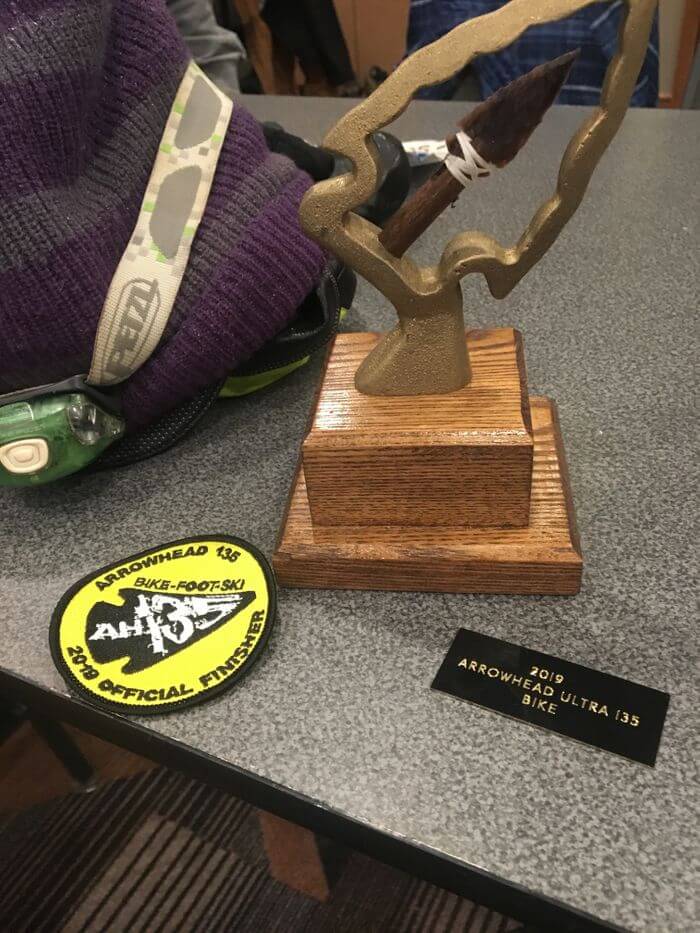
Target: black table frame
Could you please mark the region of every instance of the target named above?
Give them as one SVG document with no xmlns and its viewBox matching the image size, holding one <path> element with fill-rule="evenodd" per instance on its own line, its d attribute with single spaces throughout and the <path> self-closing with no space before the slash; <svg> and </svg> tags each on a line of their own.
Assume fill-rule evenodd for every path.
<svg viewBox="0 0 700 933">
<path fill-rule="evenodd" d="M 622 929 L 558 901 L 543 897 L 532 891 L 467 863 L 457 861 L 435 850 L 389 835 L 272 782 L 148 729 L 132 720 L 93 707 L 78 699 L 56 693 L 0 668 L 0 693 L 11 700 L 19 701 L 43 717 L 68 723 L 96 736 L 237 796 L 254 806 L 328 837 L 421 879 L 522 921 L 558 933 L 582 933 Z"/>
</svg>

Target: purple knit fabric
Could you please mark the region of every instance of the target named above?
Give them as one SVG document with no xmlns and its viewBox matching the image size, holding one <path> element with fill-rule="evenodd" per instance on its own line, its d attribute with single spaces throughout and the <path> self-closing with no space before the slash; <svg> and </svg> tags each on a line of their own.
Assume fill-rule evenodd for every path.
<svg viewBox="0 0 700 933">
<path fill-rule="evenodd" d="M 0 392 L 45 383 L 88 371 L 98 321 L 112 276 L 133 230 L 169 111 L 189 58 L 163 0 L 2 0 L 0 7 Z M 302 233 L 298 219 L 299 202 L 311 181 L 288 160 L 268 152 L 259 124 L 236 102 L 207 205 L 166 334 L 157 351 L 124 386 L 125 413 L 130 430 L 145 425 L 231 371 L 289 323 L 321 272 L 323 252 Z"/>
</svg>

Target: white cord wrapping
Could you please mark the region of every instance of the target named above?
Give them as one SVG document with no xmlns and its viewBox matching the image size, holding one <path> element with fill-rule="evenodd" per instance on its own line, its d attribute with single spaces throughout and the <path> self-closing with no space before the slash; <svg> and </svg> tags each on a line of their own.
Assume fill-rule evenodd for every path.
<svg viewBox="0 0 700 933">
<path fill-rule="evenodd" d="M 495 166 L 483 159 L 475 149 L 468 134 L 462 131 L 455 135 L 462 151 L 462 157 L 449 153 L 444 160 L 445 168 L 465 187 L 476 178 L 490 175 Z"/>
</svg>

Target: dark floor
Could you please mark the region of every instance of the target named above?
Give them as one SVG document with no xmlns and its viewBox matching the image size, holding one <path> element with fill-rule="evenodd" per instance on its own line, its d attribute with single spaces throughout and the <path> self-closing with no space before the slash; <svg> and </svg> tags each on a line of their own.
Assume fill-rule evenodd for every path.
<svg viewBox="0 0 700 933">
<path fill-rule="evenodd" d="M 226 931 L 337 933 L 360 931 L 503 933 L 519 928 L 515 921 L 255 809 L 242 801 L 74 729 L 67 730 L 95 770 L 87 789 L 79 788 L 32 725 L 26 722 L 6 730 L 0 749 L 0 931 L 6 931 Z"/>
</svg>

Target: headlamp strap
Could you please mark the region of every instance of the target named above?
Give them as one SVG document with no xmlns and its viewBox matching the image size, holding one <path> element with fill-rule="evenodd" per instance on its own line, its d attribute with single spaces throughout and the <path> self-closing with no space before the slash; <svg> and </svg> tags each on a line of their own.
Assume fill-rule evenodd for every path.
<svg viewBox="0 0 700 933">
<path fill-rule="evenodd" d="M 163 135 L 134 230 L 109 287 L 97 331 L 88 381 L 95 385 L 114 385 L 130 377 L 152 354 L 165 331 L 189 258 L 191 247 L 206 205 L 232 111 L 232 102 L 191 61 L 178 89 Z"/>
</svg>

